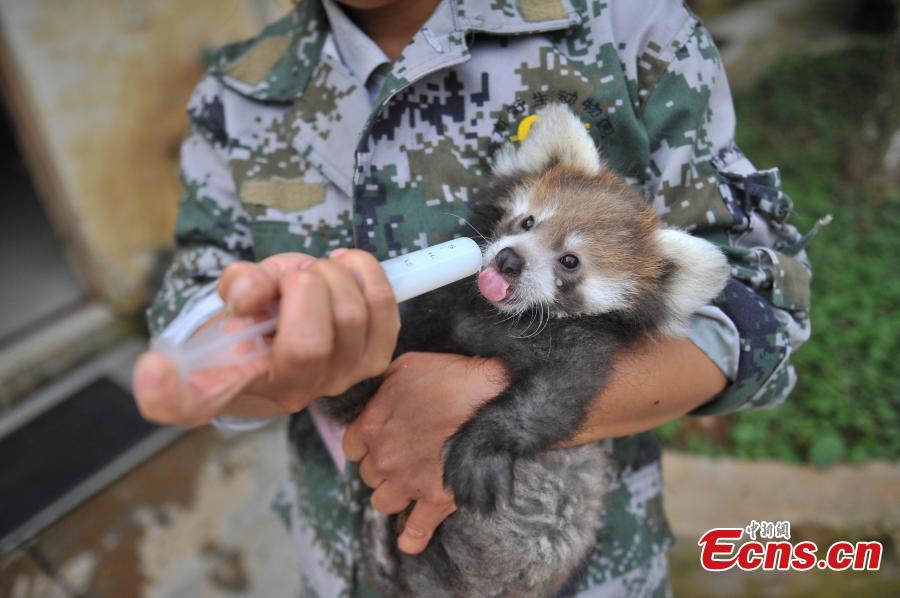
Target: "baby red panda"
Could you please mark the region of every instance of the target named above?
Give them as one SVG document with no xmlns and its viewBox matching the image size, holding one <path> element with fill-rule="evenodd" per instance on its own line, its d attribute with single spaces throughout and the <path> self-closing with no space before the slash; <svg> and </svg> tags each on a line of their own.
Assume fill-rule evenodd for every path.
<svg viewBox="0 0 900 598">
<path fill-rule="evenodd" d="M 723 254 L 708 242 L 674 229 L 663 228 L 652 206 L 611 171 L 606 169 L 595 146 L 578 118 L 561 105 L 545 108 L 525 143 L 518 149 L 508 144 L 495 160 L 494 174 L 499 177 L 500 197 L 496 204 L 499 220 L 492 228 L 493 238 L 484 250 L 485 268 L 478 281 L 483 295 L 501 311 L 516 312 L 542 306 L 555 316 L 594 315 L 614 312 L 652 317 L 655 327 L 671 335 L 683 334 L 687 318 L 699 307 L 720 292 L 730 272 Z M 661 302 L 662 314 L 639 314 L 643 309 L 635 301 L 656 296 Z"/>
<path fill-rule="evenodd" d="M 364 542 L 375 577 L 389 596 L 554 596 L 568 584 L 591 549 L 605 485 L 604 442 L 563 449 L 553 448 L 576 434 L 589 408 L 606 385 L 616 352 L 647 334 L 684 335 L 690 315 L 721 292 L 731 272 L 725 258 L 713 244 L 677 230 L 663 227 L 649 202 L 605 167 L 581 120 L 562 105 L 553 105 L 539 112 L 530 133 L 520 146 L 504 146 L 494 161 L 494 190 L 473 210 L 472 226 L 482 234 L 484 266 L 476 285 L 466 280 L 403 304 L 398 352 L 431 351 L 500 358 L 508 371 L 509 387 L 483 405 L 445 444 L 444 480 L 460 508 L 439 527 L 425 552 L 413 557 L 397 552 L 395 525 L 369 507 Z M 335 418 L 353 420 L 380 383 L 372 379 L 321 403 Z"/>
</svg>

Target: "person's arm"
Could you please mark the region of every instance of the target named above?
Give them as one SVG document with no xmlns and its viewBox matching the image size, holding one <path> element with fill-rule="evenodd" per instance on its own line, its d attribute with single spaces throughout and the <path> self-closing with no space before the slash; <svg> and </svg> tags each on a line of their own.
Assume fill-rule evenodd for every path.
<svg viewBox="0 0 900 598">
<path fill-rule="evenodd" d="M 186 192 L 180 204 L 176 230 L 176 254 L 159 293 L 147 313 L 150 330 L 178 342 L 191 337 L 226 303 L 232 315 L 251 317 L 279 298 L 279 326 L 269 355 L 240 366 L 203 371 L 181 380 L 173 364 L 161 354 L 149 352 L 140 356 L 134 371 L 134 393 L 140 411 L 147 419 L 166 424 L 189 426 L 204 424 L 221 414 L 246 419 L 265 418 L 299 411 L 319 396 L 338 394 L 357 382 L 381 373 L 389 365 L 399 329 L 399 315 L 391 286 L 374 257 L 360 250 L 336 250 L 329 259 L 316 259 L 296 252 L 274 255 L 256 264 L 254 258 L 248 215 L 244 210 L 228 165 L 228 152 L 234 141 L 227 131 L 222 94 L 228 93 L 214 77 L 208 76 L 200 83 L 189 105 L 190 131 L 182 147 L 182 171 Z"/>
<path fill-rule="evenodd" d="M 727 378 L 711 359 L 690 340 L 666 338 L 660 341 L 645 339 L 617 357 L 614 371 L 608 384 L 591 409 L 578 433 L 568 444 L 577 445 L 601 439 L 625 436 L 649 430 L 687 414 L 723 391 L 728 383 Z"/>
<path fill-rule="evenodd" d="M 778 404 L 786 398 L 795 384 L 795 374 L 790 362 L 790 353 L 808 338 L 810 269 L 797 229 L 786 223 L 792 207 L 790 199 L 782 192 L 777 170 L 757 171 L 735 145 L 735 112 L 724 68 L 707 29 L 692 15 L 686 13 L 685 24 L 671 44 L 664 45 L 656 59 L 666 66 L 643 78 L 640 114 L 650 145 L 650 176 L 645 187 L 665 222 L 711 240 L 724 250 L 732 266 L 732 279 L 710 308 L 718 311 L 718 317 L 695 321 L 690 337 L 731 380 L 725 390 L 701 405 L 691 413 L 709 415 Z"/>
</svg>

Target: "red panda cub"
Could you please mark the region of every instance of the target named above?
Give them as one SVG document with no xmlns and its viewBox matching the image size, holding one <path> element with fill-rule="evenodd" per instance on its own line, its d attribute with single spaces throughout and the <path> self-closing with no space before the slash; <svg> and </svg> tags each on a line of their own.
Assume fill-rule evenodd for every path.
<svg viewBox="0 0 900 598">
<path fill-rule="evenodd" d="M 576 434 L 590 407 L 606 386 L 616 353 L 647 334 L 684 335 L 691 315 L 723 290 L 730 272 L 726 259 L 714 244 L 662 225 L 649 202 L 607 169 L 580 119 L 560 104 L 540 110 L 528 136 L 519 146 L 503 146 L 493 162 L 496 182 L 490 194 L 475 208 L 471 224 L 481 235 L 484 264 L 477 286 L 469 279 L 401 305 L 402 326 L 396 352 L 431 351 L 500 358 L 508 371 L 509 386 L 485 404 L 445 443 L 444 480 L 460 508 L 439 527 L 425 552 L 415 557 L 396 550 L 396 522 L 367 508 L 364 546 L 375 578 L 387 596 L 469 597 L 555 596 L 571 582 L 595 543 L 595 526 L 606 489 L 604 441 L 565 449 L 555 448 Z M 337 419 L 352 421 L 381 382 L 368 380 L 339 397 L 324 398 L 322 405 Z"/>
</svg>

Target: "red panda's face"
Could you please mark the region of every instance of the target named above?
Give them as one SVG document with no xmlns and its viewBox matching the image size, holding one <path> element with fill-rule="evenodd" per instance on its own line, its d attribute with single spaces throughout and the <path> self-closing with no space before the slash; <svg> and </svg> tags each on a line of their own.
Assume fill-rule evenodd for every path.
<svg viewBox="0 0 900 598">
<path fill-rule="evenodd" d="M 484 269 L 479 279 L 481 293 L 500 310 L 509 313 L 521 313 L 535 308 L 555 316 L 598 314 L 626 310 L 632 305 L 646 278 L 658 278 L 659 259 L 652 239 L 657 227 L 655 215 L 649 205 L 610 173 L 587 177 L 557 164 L 538 177 L 530 177 L 510 186 L 507 196 L 498 199 L 503 215 L 492 232 L 491 242 L 484 248 Z"/>
<path fill-rule="evenodd" d="M 690 316 L 725 286 L 730 270 L 724 255 L 711 243 L 674 229 L 662 228 L 651 204 L 607 168 L 582 121 L 564 105 L 554 104 L 539 110 L 528 135 L 519 145 L 505 144 L 493 158 L 493 172 L 498 178 L 498 191 L 491 204 L 501 212 L 484 249 L 484 268 L 478 280 L 482 295 L 501 311 L 516 315 L 530 312 L 540 314 L 537 331 L 546 316 L 596 315 L 618 311 L 635 318 L 655 304 L 666 313 L 659 328 L 668 334 L 685 334 Z"/>
</svg>

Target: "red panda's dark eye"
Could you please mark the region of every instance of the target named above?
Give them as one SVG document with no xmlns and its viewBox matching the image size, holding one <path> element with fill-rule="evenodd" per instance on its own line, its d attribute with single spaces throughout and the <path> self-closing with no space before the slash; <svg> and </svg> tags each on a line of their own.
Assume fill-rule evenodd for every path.
<svg viewBox="0 0 900 598">
<path fill-rule="evenodd" d="M 530 216 L 528 217 L 522 221 L 521 225 L 522 229 L 526 230 L 527 231 L 531 229 L 534 225 L 534 216 Z"/>
<path fill-rule="evenodd" d="M 560 263 L 566 268 L 570 270 L 575 269 L 579 264 L 578 258 L 574 255 L 570 254 L 566 254 L 559 259 Z"/>
</svg>

